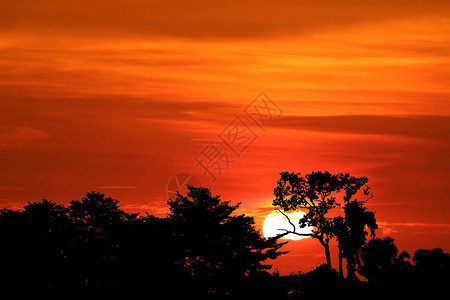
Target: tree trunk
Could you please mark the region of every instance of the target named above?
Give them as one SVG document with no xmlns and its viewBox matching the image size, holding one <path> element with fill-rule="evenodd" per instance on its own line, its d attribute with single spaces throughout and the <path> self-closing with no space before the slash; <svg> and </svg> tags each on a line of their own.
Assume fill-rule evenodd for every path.
<svg viewBox="0 0 450 300">
<path fill-rule="evenodd" d="M 318 239 L 323 247 L 324 247 L 325 251 L 326 260 L 326 264 L 330 267 L 330 269 L 332 268 L 331 259 L 329 244 L 329 239 L 324 240 L 323 238 L 318 238 Z"/>
<path fill-rule="evenodd" d="M 330 249 L 328 244 L 326 244 L 324 245 L 325 249 L 325 253 L 327 264 L 330 268 L 330 270 L 332 266 L 331 264 L 331 260 Z"/>
<path fill-rule="evenodd" d="M 347 260 L 347 278 L 353 280 L 357 280 L 357 278 L 355 268 L 355 262 L 352 258 L 349 262 L 349 260 Z"/>
<path fill-rule="evenodd" d="M 339 254 L 339 277 L 342 278 L 344 277 L 343 270 L 343 252 L 341 248 L 339 247 L 338 246 Z"/>
</svg>

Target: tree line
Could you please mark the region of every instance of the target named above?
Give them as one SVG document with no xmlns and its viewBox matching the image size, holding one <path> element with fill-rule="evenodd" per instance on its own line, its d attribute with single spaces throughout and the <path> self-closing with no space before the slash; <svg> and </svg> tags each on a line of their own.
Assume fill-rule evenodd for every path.
<svg viewBox="0 0 450 300">
<path fill-rule="evenodd" d="M 365 297 L 395 291 L 402 294 L 438 291 L 450 281 L 450 256 L 441 249 L 418 249 L 412 257 L 405 251 L 399 252 L 392 237 L 376 237 L 377 225 L 374 212 L 368 210 L 365 204 L 373 197 L 366 177 L 356 177 L 341 173 L 317 172 L 306 174 L 282 172 L 275 188 L 273 205 L 282 213 L 292 209 L 302 209 L 307 213 L 300 221 L 300 227 L 313 226 L 311 236 L 323 246 L 326 262 L 314 270 L 297 276 L 281 276 L 276 272 L 270 273 L 271 261 L 286 253 L 281 247 L 288 242 L 280 240 L 288 233 L 301 234 L 281 228 L 279 236 L 266 239 L 256 230 L 253 217 L 237 213 L 240 203 L 232 205 L 230 201 L 224 201 L 205 187 L 188 186 L 188 192 L 168 201 L 169 214 L 162 218 L 147 214 L 143 215 L 128 213 L 120 209 L 118 201 L 98 192 L 89 192 L 80 200 L 71 201 L 67 206 L 44 199 L 39 202 L 29 203 L 19 210 L 4 209 L 0 211 L 0 254 L 2 263 L 0 283 L 3 290 L 37 294 L 79 293 L 120 295 L 175 296 L 197 295 L 216 296 L 259 296 L 314 298 L 322 296 Z M 331 239 L 337 239 L 339 258 L 337 270 L 332 267 L 330 244 Z M 344 278 L 344 263 L 347 276 Z"/>
<path fill-rule="evenodd" d="M 51 293 L 61 291 L 88 292 L 120 292 L 145 291 L 147 295 L 166 295 L 220 293 L 230 293 L 231 286 L 243 279 L 258 277 L 272 266 L 266 262 L 284 253 L 279 250 L 284 243 L 280 243 L 277 238 L 264 239 L 255 228 L 253 218 L 242 214 L 234 214 L 240 204 L 231 205 L 229 201 L 222 201 L 219 196 L 213 196 L 208 188 L 190 186 L 187 195 L 178 194 L 176 199 L 169 201 L 170 214 L 163 219 L 148 214 L 144 216 L 125 212 L 119 208 L 119 202 L 99 192 L 89 192 L 80 201 L 74 200 L 67 206 L 44 199 L 25 205 L 22 210 L 4 209 L 0 211 L 0 253 L 2 261 L 1 283 L 4 288 L 34 292 Z"/>
</svg>

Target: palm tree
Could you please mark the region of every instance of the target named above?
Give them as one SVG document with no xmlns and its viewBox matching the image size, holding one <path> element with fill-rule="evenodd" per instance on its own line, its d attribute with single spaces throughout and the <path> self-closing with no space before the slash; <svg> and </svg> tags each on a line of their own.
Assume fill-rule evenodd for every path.
<svg viewBox="0 0 450 300">
<path fill-rule="evenodd" d="M 341 277 L 343 276 L 342 263 L 342 258 L 345 258 L 347 262 L 347 278 L 356 279 L 356 266 L 360 264 L 360 257 L 361 251 L 366 242 L 369 231 L 371 237 L 375 237 L 375 231 L 378 227 L 376 223 L 375 214 L 371 211 L 367 211 L 363 201 L 359 201 L 355 199 L 346 203 L 344 207 L 345 218 L 341 217 L 341 216 L 334 218 L 335 229 L 338 242 L 339 254 L 339 272 Z"/>
<path fill-rule="evenodd" d="M 394 239 L 390 237 L 386 237 L 384 238 L 375 238 L 369 241 L 366 246 L 362 248 L 360 257 L 361 259 L 361 264 L 358 269 L 358 273 L 367 278 L 371 282 L 380 280 L 385 275 L 392 271 L 395 266 L 400 266 L 406 262 L 404 261 L 410 257 L 407 251 L 403 251 L 398 255 L 398 248 L 394 243 Z M 405 263 L 409 266 L 409 261 Z"/>
</svg>

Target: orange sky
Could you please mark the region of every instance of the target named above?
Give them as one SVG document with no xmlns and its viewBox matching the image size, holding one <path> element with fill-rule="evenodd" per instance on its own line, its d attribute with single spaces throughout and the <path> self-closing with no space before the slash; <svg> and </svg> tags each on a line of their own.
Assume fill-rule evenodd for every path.
<svg viewBox="0 0 450 300">
<path fill-rule="evenodd" d="M 441 247 L 450 252 L 450 221 L 448 193 L 450 170 L 450 3 L 446 1 L 266 1 L 198 1 L 95 1 L 6 1 L 0 8 L 0 203 L 2 207 L 20 208 L 28 201 L 38 201 L 43 197 L 62 203 L 81 198 L 87 191 L 98 190 L 120 200 L 122 209 L 164 215 L 167 211 L 167 185 L 172 176 L 181 172 L 193 173 L 223 199 L 242 203 L 241 211 L 254 216 L 260 229 L 264 217 L 271 209 L 272 194 L 279 172 L 325 170 L 369 177 L 375 197 L 367 203 L 375 212 L 380 228 L 377 234 L 394 236 L 400 249 Z M 318 241 L 302 240 L 289 243 L 290 254 L 279 258 L 275 265 L 281 272 L 306 271 L 325 260 Z M 235 161 L 213 182 L 193 160 L 211 140 Z M 258 136 L 239 157 L 223 144 L 219 135 L 238 116 Z M 263 132 L 245 113 L 244 109 L 263 90 L 282 111 L 282 115 L 269 121 Z"/>
</svg>

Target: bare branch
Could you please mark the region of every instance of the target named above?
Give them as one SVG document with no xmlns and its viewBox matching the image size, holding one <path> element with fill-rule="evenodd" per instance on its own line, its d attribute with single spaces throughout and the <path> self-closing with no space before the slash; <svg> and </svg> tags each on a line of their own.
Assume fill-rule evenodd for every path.
<svg viewBox="0 0 450 300">
<path fill-rule="evenodd" d="M 363 201 L 361 202 L 365 203 L 374 197 L 373 193 L 370 193 L 370 196 L 366 199 Z"/>
<path fill-rule="evenodd" d="M 279 209 L 276 210 L 281 213 L 287 220 L 289 223 L 290 224 L 292 225 L 294 233 L 296 231 L 296 227 L 295 226 L 291 221 L 289 217 L 282 211 Z"/>
<path fill-rule="evenodd" d="M 284 233 L 279 236 L 281 237 L 288 234 L 294 234 L 300 236 L 307 236 L 309 237 L 313 235 L 311 234 L 307 234 L 299 233 L 295 231 L 290 231 L 286 229 L 282 229 L 280 228 L 276 230 L 284 231 Z"/>
<path fill-rule="evenodd" d="M 292 222 L 288 216 L 284 212 L 279 209 L 277 209 L 287 220 L 292 226 L 293 227 L 293 231 L 290 231 L 286 229 L 276 229 L 282 231 L 286 232 L 285 233 L 281 235 L 283 236 L 286 235 L 290 233 L 300 236 L 312 236 L 312 234 L 305 234 L 296 232 L 296 227 Z"/>
</svg>

